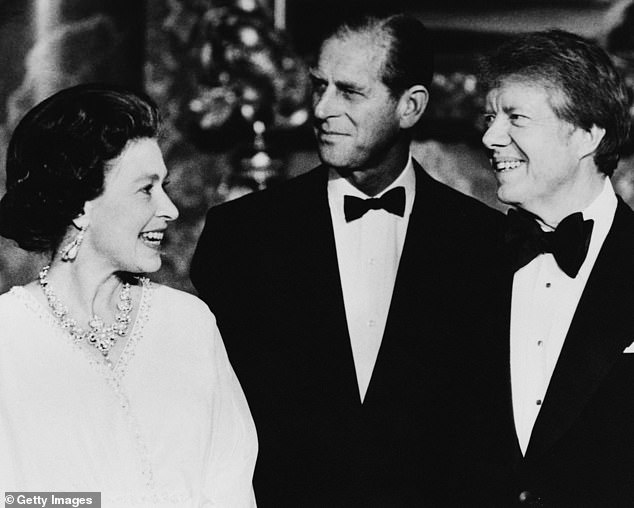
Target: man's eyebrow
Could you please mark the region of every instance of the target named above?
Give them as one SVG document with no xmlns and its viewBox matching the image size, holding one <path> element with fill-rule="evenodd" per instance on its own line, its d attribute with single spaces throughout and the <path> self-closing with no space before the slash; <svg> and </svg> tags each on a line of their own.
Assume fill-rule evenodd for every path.
<svg viewBox="0 0 634 508">
<path fill-rule="evenodd" d="M 491 106 L 486 105 L 482 110 L 481 109 L 482 114 L 487 114 L 496 113 L 496 111 L 501 111 L 506 114 L 513 113 L 519 111 L 517 110 L 521 111 L 524 109 L 520 106 L 504 106 L 498 110 Z"/>
<path fill-rule="evenodd" d="M 310 78 L 314 80 L 324 80 L 324 79 L 321 74 L 318 70 L 313 68 L 309 68 L 308 71 Z"/>
<path fill-rule="evenodd" d="M 362 91 L 364 87 L 360 84 L 352 81 L 344 80 L 337 80 L 333 83 L 335 83 L 336 87 L 340 89 L 349 89 Z M 327 78 L 320 74 L 317 70 L 313 69 L 309 69 L 309 74 L 312 81 L 319 82 L 326 82 Z"/>
<path fill-rule="evenodd" d="M 507 106 L 502 108 L 503 112 L 507 114 L 515 113 L 519 112 L 525 115 L 527 112 L 526 108 L 521 106 Z"/>
<path fill-rule="evenodd" d="M 340 80 L 335 81 L 335 83 L 338 89 L 342 89 L 363 90 L 364 87 L 360 84 L 352 81 Z"/>
</svg>

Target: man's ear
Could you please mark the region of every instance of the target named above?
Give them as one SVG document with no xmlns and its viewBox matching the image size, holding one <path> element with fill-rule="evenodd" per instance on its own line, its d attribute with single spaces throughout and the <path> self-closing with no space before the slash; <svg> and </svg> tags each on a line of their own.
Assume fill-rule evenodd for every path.
<svg viewBox="0 0 634 508">
<path fill-rule="evenodd" d="M 427 107 L 429 96 L 427 88 L 421 85 L 414 85 L 406 90 L 399 99 L 398 110 L 401 129 L 407 129 L 413 127 L 418 121 Z"/>
<path fill-rule="evenodd" d="M 580 159 L 593 155 L 606 134 L 606 130 L 603 128 L 593 124 L 590 129 L 578 129 L 582 138 L 582 143 L 580 147 Z"/>
</svg>

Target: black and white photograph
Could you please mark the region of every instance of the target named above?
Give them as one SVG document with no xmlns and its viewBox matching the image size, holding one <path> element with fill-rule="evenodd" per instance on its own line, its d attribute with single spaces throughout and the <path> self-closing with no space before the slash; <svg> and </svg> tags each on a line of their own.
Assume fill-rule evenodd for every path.
<svg viewBox="0 0 634 508">
<path fill-rule="evenodd" d="M 5 507 L 69 505 L 111 508 L 622 508 L 634 505 L 634 0 L 0 0 L 0 491 Z"/>
</svg>

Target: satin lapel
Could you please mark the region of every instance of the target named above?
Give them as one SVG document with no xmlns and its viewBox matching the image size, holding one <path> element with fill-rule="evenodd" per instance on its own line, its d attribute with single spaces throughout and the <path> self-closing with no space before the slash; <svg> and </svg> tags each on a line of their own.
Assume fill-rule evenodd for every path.
<svg viewBox="0 0 634 508">
<path fill-rule="evenodd" d="M 503 430 L 499 431 L 498 437 L 508 436 L 508 440 L 504 446 L 510 447 L 511 456 L 516 463 L 522 458 L 522 454 L 515 426 L 512 395 L 510 353 L 510 328 L 512 293 L 514 272 L 504 251 L 503 241 L 500 237 L 500 253 L 499 257 L 502 261 L 500 275 L 503 279 L 500 285 L 500 297 L 496 305 L 491 305 L 494 313 L 496 308 L 502 311 L 491 318 L 497 327 L 495 335 L 503 344 L 503 353 L 499 356 L 505 360 L 499 365 L 494 365 L 495 369 L 504 369 L 500 378 L 504 380 L 504 384 L 498 388 L 494 386 L 490 389 L 496 390 L 501 405 L 495 410 L 494 424 Z"/>
<path fill-rule="evenodd" d="M 438 253 L 435 249 L 437 243 L 428 241 L 441 233 L 442 218 L 437 216 L 442 207 L 433 191 L 433 180 L 415 161 L 416 181 L 416 193 L 397 273 L 385 330 L 373 373 L 364 402 L 364 409 L 369 408 L 376 403 L 378 408 L 387 400 L 393 399 L 407 385 L 401 378 L 407 371 L 406 366 L 412 361 L 413 347 L 412 341 L 420 340 L 424 322 L 415 318 L 424 309 L 428 308 L 423 298 L 431 297 L 432 291 L 421 291 L 422 288 L 434 287 L 436 271 L 424 268 L 437 266 Z"/>
<path fill-rule="evenodd" d="M 296 191 L 291 193 L 292 204 L 284 212 L 288 217 L 289 228 L 283 232 L 288 248 L 286 254 L 289 282 L 302 293 L 296 295 L 298 302 L 297 312 L 301 315 L 288 318 L 302 320 L 301 327 L 308 331 L 303 335 L 312 338 L 313 342 L 306 350 L 314 353 L 315 367 L 323 371 L 317 376 L 336 389 L 336 396 L 348 406 L 360 403 L 359 395 L 345 312 L 331 216 L 328 202 L 327 187 L 328 170 L 324 166 L 302 177 L 304 182 L 297 181 L 298 185 Z"/>
<path fill-rule="evenodd" d="M 620 199 L 614 222 L 601 250 L 581 298 L 573 319 L 547 392 L 544 403 L 534 428 L 526 455 L 526 459 L 535 459 L 549 449 L 573 424 L 623 351 L 634 340 L 634 287 L 630 275 L 634 266 L 634 214 Z"/>
</svg>

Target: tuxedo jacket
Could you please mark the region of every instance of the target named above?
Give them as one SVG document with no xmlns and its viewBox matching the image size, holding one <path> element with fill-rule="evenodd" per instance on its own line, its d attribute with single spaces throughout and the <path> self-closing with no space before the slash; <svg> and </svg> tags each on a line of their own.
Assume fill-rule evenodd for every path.
<svg viewBox="0 0 634 508">
<path fill-rule="evenodd" d="M 477 472 L 481 474 L 479 506 L 610 507 L 634 507 L 634 354 L 623 353 L 634 341 L 634 213 L 620 198 L 614 219 L 580 299 L 533 430 L 525 456 L 521 454 L 515 431 L 512 409 L 509 358 L 510 307 L 513 273 L 507 269 L 499 293 L 501 299 L 493 308 L 504 309 L 499 335 L 507 339 L 495 343 L 500 347 L 492 349 L 489 385 L 485 384 L 490 408 L 477 414 L 485 419 L 479 428 L 480 451 Z"/>
<path fill-rule="evenodd" d="M 200 295 L 214 312 L 232 364 L 245 393 L 256 424 L 260 449 L 253 482 L 259 507 L 350 506 L 465 506 L 458 498 L 466 469 L 463 465 L 465 412 L 472 401 L 465 401 L 464 384 L 475 383 L 482 372 L 472 364 L 481 328 L 482 308 L 488 304 L 495 240 L 503 215 L 433 179 L 416 163 L 416 194 L 396 278 L 385 331 L 365 400 L 361 404 L 347 325 L 327 191 L 328 169 L 323 166 L 269 189 L 211 208 L 192 262 L 191 278 Z"/>
</svg>

